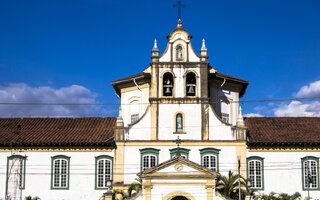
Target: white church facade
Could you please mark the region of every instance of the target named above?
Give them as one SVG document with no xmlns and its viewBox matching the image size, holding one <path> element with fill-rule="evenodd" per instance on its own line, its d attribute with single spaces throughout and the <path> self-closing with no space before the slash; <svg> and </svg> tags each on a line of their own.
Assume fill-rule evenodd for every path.
<svg viewBox="0 0 320 200">
<path fill-rule="evenodd" d="M 305 198 L 309 193 L 314 199 L 320 198 L 319 176 L 320 138 L 320 118 L 243 118 L 238 100 L 244 95 L 249 82 L 243 79 L 224 74 L 211 67 L 208 61 L 208 51 L 203 40 L 199 55 L 191 46 L 191 36 L 183 27 L 180 18 L 176 27 L 169 36 L 166 50 L 160 55 L 155 41 L 150 64 L 140 73 L 111 82 L 121 101 L 118 117 L 74 118 L 0 118 L 0 163 L 0 197 L 7 200 L 19 199 L 29 195 L 37 196 L 45 200 L 97 199 L 101 198 L 112 199 L 105 192 L 110 189 L 110 182 L 113 190 L 126 190 L 137 177 L 142 179 L 142 191 L 131 199 L 148 200 L 212 200 L 229 199 L 216 191 L 216 181 L 219 176 L 227 175 L 229 171 L 237 173 L 239 166 L 242 177 L 251 179 L 252 188 L 257 193 L 283 192 L 291 194 L 299 191 Z"/>
</svg>

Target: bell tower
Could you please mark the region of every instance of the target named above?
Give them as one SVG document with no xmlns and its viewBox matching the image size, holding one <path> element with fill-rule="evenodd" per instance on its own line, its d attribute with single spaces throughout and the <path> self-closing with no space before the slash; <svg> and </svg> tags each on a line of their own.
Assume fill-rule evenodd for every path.
<svg viewBox="0 0 320 200">
<path fill-rule="evenodd" d="M 208 76 L 209 64 L 207 61 L 207 50 L 204 39 L 202 45 L 199 56 L 193 49 L 191 43 L 192 36 L 183 28 L 181 19 L 179 18 L 175 29 L 167 36 L 168 42 L 165 50 L 160 56 L 156 39 L 154 42 L 154 46 L 152 50 L 152 60 L 148 69 L 151 75 L 150 96 L 149 100 L 151 109 L 151 140 L 163 140 L 176 138 L 176 134 L 181 134 L 182 139 L 191 139 L 208 140 L 208 112 L 205 111 L 208 110 Z M 178 129 L 176 126 L 177 119 L 181 120 L 185 126 Z M 197 120 L 192 120 L 195 115 Z M 193 128 L 188 128 L 188 125 Z"/>
</svg>

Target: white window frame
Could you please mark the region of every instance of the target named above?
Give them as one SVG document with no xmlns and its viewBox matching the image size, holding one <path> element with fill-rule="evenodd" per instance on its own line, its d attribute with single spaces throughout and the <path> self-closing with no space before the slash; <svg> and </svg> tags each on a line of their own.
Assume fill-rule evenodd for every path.
<svg viewBox="0 0 320 200">
<path fill-rule="evenodd" d="M 308 170 L 309 170 L 311 181 L 309 184 L 309 190 L 319 190 L 320 186 L 319 188 L 319 158 L 311 156 L 307 156 L 307 157 L 302 158 L 302 170 L 303 190 L 308 190 Z"/>
<path fill-rule="evenodd" d="M 218 164 L 217 155 L 213 154 L 206 154 L 202 156 L 202 160 L 203 166 L 213 171 L 217 172 L 218 168 L 217 169 Z"/>
<path fill-rule="evenodd" d="M 107 183 L 108 180 L 112 180 L 113 168 L 113 158 L 109 156 L 105 155 L 101 155 L 101 156 L 96 157 L 96 170 L 95 185 L 96 189 L 104 189 L 108 188 Z"/>
<path fill-rule="evenodd" d="M 151 168 L 157 165 L 157 156 L 152 154 L 145 154 L 147 155 L 143 155 L 142 158 L 142 169 L 143 171 Z M 147 159 L 147 162 L 145 162 L 146 160 L 144 159 Z M 154 160 L 151 159 L 154 158 Z"/>
<path fill-rule="evenodd" d="M 69 175 L 70 167 L 70 157 L 64 156 L 60 155 L 62 156 L 56 156 L 52 157 L 52 173 L 51 188 L 54 189 L 69 189 L 69 185 L 70 173 Z M 63 165 L 64 163 L 64 167 Z"/>
</svg>

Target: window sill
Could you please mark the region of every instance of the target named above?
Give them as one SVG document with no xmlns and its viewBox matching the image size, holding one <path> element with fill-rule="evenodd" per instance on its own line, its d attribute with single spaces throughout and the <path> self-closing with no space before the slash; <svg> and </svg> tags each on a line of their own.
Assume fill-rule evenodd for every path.
<svg viewBox="0 0 320 200">
<path fill-rule="evenodd" d="M 173 134 L 186 134 L 186 132 L 173 132 Z"/>
</svg>

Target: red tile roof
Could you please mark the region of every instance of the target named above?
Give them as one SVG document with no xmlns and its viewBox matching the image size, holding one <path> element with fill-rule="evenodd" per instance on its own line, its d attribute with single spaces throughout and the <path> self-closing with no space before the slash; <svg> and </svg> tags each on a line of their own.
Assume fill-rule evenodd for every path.
<svg viewBox="0 0 320 200">
<path fill-rule="evenodd" d="M 315 145 L 320 145 L 320 117 L 251 117 L 244 119 L 247 128 L 248 138 L 248 143 L 249 147 L 252 146 L 271 145 L 269 146 L 280 145 L 292 145 L 296 146 Z"/>
<path fill-rule="evenodd" d="M 111 82 L 114 83 L 122 81 L 128 80 L 139 77 L 139 76 L 143 76 L 145 74 L 143 73 L 138 73 L 140 74 L 135 74 L 124 78 L 113 81 Z"/>
<path fill-rule="evenodd" d="M 85 117 L 83 118 L 0 118 L 0 147 L 3 146 L 70 146 L 68 145 L 77 146 L 113 146 L 114 143 L 113 138 L 113 128 L 116 122 L 116 117 Z"/>
<path fill-rule="evenodd" d="M 240 81 L 245 83 L 249 83 L 249 81 L 244 79 L 239 78 L 225 74 L 218 72 L 214 73 L 216 74 L 216 76 L 225 78 L 230 79 L 237 80 L 235 81 Z"/>
</svg>

